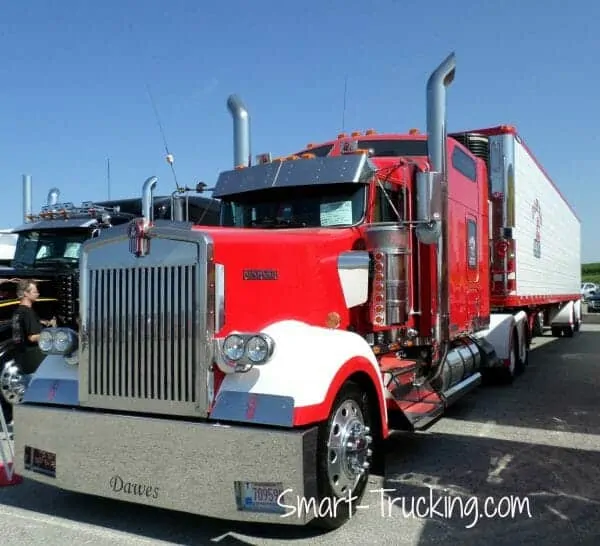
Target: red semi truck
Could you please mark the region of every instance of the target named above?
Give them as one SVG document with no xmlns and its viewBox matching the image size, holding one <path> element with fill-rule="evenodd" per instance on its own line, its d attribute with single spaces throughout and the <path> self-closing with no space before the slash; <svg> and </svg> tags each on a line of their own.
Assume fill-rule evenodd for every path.
<svg viewBox="0 0 600 546">
<path fill-rule="evenodd" d="M 39 345 L 48 355 L 32 379 L 22 404 L 15 407 L 16 470 L 19 474 L 63 489 L 227 519 L 304 525 L 314 517 L 314 510 L 296 511 L 297 501 L 337 507 L 316 521 L 331 528 L 343 524 L 365 489 L 370 472 L 392 430 L 423 428 L 488 376 L 510 381 L 526 366 L 530 340 L 542 314 L 555 335 L 572 335 L 580 328 L 580 222 L 511 126 L 446 134 L 446 89 L 456 74 L 454 53 L 433 72 L 427 84 L 427 134 L 354 134 L 310 147 L 287 158 L 271 160 L 268 154 L 251 166 L 249 114 L 237 96 L 227 102 L 234 119 L 234 169 L 221 173 L 212 195 L 221 200 L 220 227 L 208 227 L 153 220 L 149 204 L 156 179 L 149 179 L 143 188 L 144 216 L 127 227 L 116 227 L 85 243 L 80 266 L 80 332 L 52 328 L 44 331 Z"/>
</svg>

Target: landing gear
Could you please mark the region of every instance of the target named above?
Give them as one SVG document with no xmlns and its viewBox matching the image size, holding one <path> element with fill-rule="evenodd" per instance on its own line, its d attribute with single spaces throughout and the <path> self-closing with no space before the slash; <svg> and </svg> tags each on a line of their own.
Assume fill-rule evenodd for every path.
<svg viewBox="0 0 600 546">
<path fill-rule="evenodd" d="M 348 382 L 341 389 L 334 403 L 328 421 L 320 427 L 318 442 L 318 494 L 317 505 L 324 508 L 320 510 L 322 516 L 314 519 L 312 524 L 325 529 L 335 529 L 341 526 L 353 515 L 365 492 L 371 467 L 373 439 L 371 431 L 373 427 L 373 407 L 367 393 L 354 382 Z"/>
</svg>

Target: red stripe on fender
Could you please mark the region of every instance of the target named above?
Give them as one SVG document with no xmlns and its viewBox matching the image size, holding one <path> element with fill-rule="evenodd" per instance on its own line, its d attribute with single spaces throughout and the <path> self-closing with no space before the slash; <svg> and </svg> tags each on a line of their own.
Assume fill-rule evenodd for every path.
<svg viewBox="0 0 600 546">
<path fill-rule="evenodd" d="M 344 363 L 333 378 L 323 402 L 313 405 L 294 408 L 294 426 L 302 426 L 317 423 L 327 420 L 336 396 L 344 383 L 348 380 L 350 376 L 358 372 L 364 372 L 370 377 L 378 393 L 378 402 L 382 427 L 382 434 L 384 438 L 388 436 L 388 425 L 385 416 L 385 400 L 383 394 L 379 389 L 378 385 L 381 378 L 368 360 L 363 357 L 356 356 L 352 358 Z"/>
</svg>

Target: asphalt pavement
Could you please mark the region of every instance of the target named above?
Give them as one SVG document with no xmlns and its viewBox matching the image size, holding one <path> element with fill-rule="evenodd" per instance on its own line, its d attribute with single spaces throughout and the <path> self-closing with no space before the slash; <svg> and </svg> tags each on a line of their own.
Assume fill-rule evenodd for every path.
<svg viewBox="0 0 600 546">
<path fill-rule="evenodd" d="M 535 339 L 527 371 L 509 387 L 483 387 L 460 401 L 425 433 L 398 435 L 389 441 L 385 477 L 374 477 L 361 511 L 341 529 L 327 534 L 317 534 L 310 529 L 232 523 L 60 491 L 27 481 L 18 486 L 0 488 L 0 541 L 1 545 L 89 543 L 95 545 L 178 544 L 182 545 L 299 544 L 373 544 L 421 546 L 442 544 L 485 545 L 545 544 L 550 545 L 600 544 L 600 364 L 600 324 L 586 324 L 575 338 L 552 339 L 549 335 Z"/>
</svg>

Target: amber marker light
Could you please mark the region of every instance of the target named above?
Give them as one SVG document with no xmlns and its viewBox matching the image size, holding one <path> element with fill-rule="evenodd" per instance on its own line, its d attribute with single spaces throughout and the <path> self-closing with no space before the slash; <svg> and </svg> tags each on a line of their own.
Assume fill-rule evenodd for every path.
<svg viewBox="0 0 600 546">
<path fill-rule="evenodd" d="M 331 312 L 327 314 L 326 325 L 328 328 L 335 329 L 339 327 L 341 323 L 341 318 L 338 312 Z"/>
</svg>

